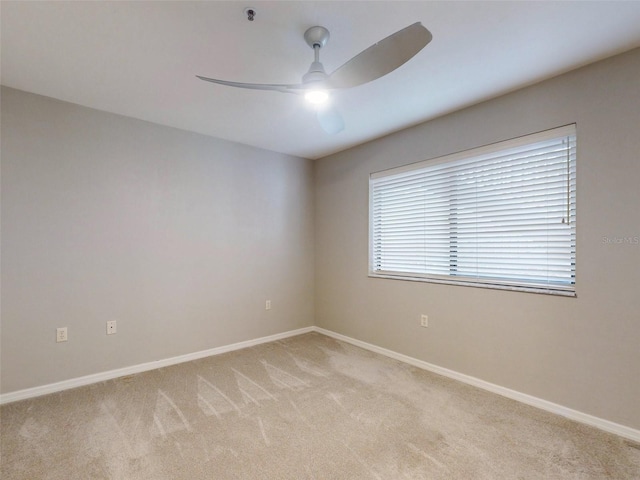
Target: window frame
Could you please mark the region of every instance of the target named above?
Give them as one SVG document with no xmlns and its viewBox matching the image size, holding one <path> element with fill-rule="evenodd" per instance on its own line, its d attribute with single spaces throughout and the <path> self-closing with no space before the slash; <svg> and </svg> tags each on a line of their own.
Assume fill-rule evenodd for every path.
<svg viewBox="0 0 640 480">
<path fill-rule="evenodd" d="M 567 125 L 454 153 L 371 173 L 369 177 L 369 228 L 368 277 L 379 278 L 476 287 L 576 297 L 577 241 L 576 217 L 577 207 L 577 125 L 573 123 Z M 568 194 L 571 201 L 569 205 L 572 225 L 572 282 L 567 284 L 546 284 L 491 278 L 481 278 L 466 276 L 443 275 L 432 273 L 379 271 L 375 271 L 374 198 L 374 183 L 376 178 L 387 178 L 447 163 L 457 162 L 480 157 L 489 157 L 495 153 L 561 137 L 564 136 L 573 136 L 575 140 L 573 164 L 568 176 Z M 449 235 L 448 245 L 450 251 L 454 246 Z"/>
</svg>

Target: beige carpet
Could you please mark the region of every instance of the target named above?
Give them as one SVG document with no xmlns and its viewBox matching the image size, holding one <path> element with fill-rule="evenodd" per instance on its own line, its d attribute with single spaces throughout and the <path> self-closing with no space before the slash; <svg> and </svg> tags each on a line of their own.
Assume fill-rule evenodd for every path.
<svg viewBox="0 0 640 480">
<path fill-rule="evenodd" d="M 409 366 L 318 334 L 308 334 L 273 343 L 30 400 L 4 405 L 1 409 L 1 479 L 12 479 L 371 479 L 640 479 L 640 447 L 629 441 L 501 397 Z"/>
</svg>

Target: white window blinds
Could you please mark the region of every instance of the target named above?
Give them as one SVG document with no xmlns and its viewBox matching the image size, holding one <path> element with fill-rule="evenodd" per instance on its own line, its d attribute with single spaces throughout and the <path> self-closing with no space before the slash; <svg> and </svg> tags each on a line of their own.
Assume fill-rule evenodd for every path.
<svg viewBox="0 0 640 480">
<path fill-rule="evenodd" d="M 373 174 L 370 178 L 370 275 L 375 276 L 470 284 L 556 293 L 572 294 L 575 285 L 576 223 L 576 141 L 575 124 L 420 163 Z"/>
</svg>

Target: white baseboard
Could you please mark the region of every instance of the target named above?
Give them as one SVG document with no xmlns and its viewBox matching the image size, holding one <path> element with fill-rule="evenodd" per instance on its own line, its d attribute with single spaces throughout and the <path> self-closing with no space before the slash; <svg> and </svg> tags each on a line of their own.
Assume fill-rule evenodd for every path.
<svg viewBox="0 0 640 480">
<path fill-rule="evenodd" d="M 419 360 L 396 352 L 318 327 L 312 327 L 314 331 L 368 350 L 443 376 L 480 388 L 523 403 L 567 418 L 640 443 L 640 430 L 635 429 L 584 413 L 570 408 L 510 389 L 467 375 Z"/>
<path fill-rule="evenodd" d="M 23 400 L 121 377 L 203 358 L 303 334 L 311 332 L 316 332 L 417 367 L 500 395 L 520 402 L 600 429 L 640 443 L 640 430 L 631 428 L 526 394 L 420 360 L 319 327 L 312 326 L 210 349 L 160 360 L 71 379 L 55 383 L 8 393 L 0 395 L 0 405 L 16 401 Z"/>
<path fill-rule="evenodd" d="M 69 389 L 88 385 L 112 379 L 173 365 L 258 345 L 314 331 L 315 327 L 303 328 L 219 347 L 151 362 L 136 365 L 94 374 L 36 387 L 7 393 L 0 395 L 0 405 L 3 404 L 36 397 Z"/>
</svg>

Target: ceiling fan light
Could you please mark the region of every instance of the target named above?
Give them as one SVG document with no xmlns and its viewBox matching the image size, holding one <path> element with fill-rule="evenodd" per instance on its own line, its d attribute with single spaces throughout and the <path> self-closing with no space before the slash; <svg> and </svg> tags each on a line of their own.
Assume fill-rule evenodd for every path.
<svg viewBox="0 0 640 480">
<path fill-rule="evenodd" d="M 325 90 L 311 90 L 305 93 L 305 99 L 310 103 L 315 105 L 319 105 L 323 104 L 327 102 L 329 98 L 329 93 Z"/>
</svg>

